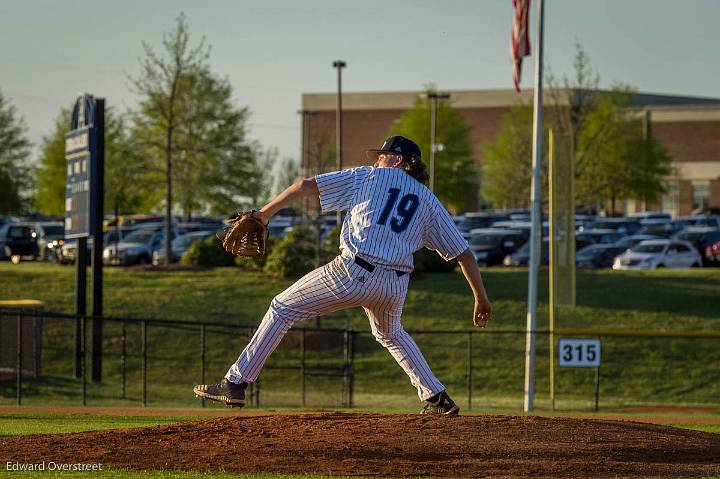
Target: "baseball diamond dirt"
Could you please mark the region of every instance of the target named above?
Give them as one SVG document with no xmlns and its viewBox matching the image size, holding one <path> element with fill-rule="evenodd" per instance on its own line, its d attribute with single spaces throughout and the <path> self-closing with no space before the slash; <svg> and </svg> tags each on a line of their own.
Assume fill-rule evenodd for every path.
<svg viewBox="0 0 720 479">
<path fill-rule="evenodd" d="M 389 414 L 333 413 L 288 414 L 243 415 L 147 428 L 110 430 L 68 434 L 0 437 L 0 463 L 11 461 L 28 464 L 51 461 L 67 463 L 100 463 L 107 468 L 201 470 L 220 470 L 250 473 L 306 473 L 369 476 L 496 477 L 679 477 L 720 475 L 720 435 L 644 423 L 560 417 L 486 415 L 453 417 Z"/>
</svg>

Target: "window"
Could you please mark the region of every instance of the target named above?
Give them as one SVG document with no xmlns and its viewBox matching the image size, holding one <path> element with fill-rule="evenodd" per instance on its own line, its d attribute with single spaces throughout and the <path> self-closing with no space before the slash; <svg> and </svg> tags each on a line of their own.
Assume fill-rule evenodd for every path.
<svg viewBox="0 0 720 479">
<path fill-rule="evenodd" d="M 678 185 L 676 180 L 670 180 L 666 185 L 666 193 L 662 196 L 662 200 L 661 205 L 663 211 L 670 212 L 672 215 L 677 216 L 679 209 L 679 194 Z"/>
<path fill-rule="evenodd" d="M 693 197 L 692 208 L 694 212 L 697 211 L 703 212 L 708 210 L 709 199 L 710 193 L 709 183 L 694 183 L 692 186 L 692 195 Z"/>
<path fill-rule="evenodd" d="M 10 232 L 9 237 L 14 238 L 21 239 L 26 238 L 30 236 L 29 229 L 30 228 L 24 227 L 12 227 L 11 229 L 10 227 Z"/>
</svg>

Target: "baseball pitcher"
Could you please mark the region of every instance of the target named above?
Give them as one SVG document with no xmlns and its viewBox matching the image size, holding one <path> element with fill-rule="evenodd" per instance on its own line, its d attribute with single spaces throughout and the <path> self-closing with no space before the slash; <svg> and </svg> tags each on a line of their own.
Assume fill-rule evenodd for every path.
<svg viewBox="0 0 720 479">
<path fill-rule="evenodd" d="M 390 353 L 408 376 L 424 406 L 422 413 L 452 415 L 459 414 L 459 408 L 449 396 L 443 384 L 436 378 L 415 342 L 401 325 L 402 310 L 413 265 L 412 253 L 424 247 L 437 251 L 445 260 L 457 259 L 474 295 L 473 324 L 484 328 L 491 317 L 491 305 L 486 294 L 478 266 L 466 242 L 442 204 L 424 184 L 428 178 L 419 147 L 412 141 L 401 136 L 394 136 L 387 139 L 379 150 L 366 150 L 366 155 L 374 165 L 348 169 L 299 180 L 253 215 L 265 225 L 275 213 L 303 197 L 317 195 L 323 212 L 346 211 L 340 238 L 340 255 L 327 264 L 309 273 L 274 298 L 258 329 L 220 383 L 194 386 L 196 396 L 234 406 L 244 406 L 247 384 L 256 381 L 265 362 L 289 329 L 297 322 L 353 307 L 362 307 L 368 318 L 373 335 Z"/>
</svg>

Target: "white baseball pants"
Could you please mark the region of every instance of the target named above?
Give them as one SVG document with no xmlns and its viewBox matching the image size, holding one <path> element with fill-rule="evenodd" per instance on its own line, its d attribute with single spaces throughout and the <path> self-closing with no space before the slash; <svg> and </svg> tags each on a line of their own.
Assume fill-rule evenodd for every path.
<svg viewBox="0 0 720 479">
<path fill-rule="evenodd" d="M 417 345 L 401 325 L 401 314 L 408 287 L 409 274 L 398 277 L 395 271 L 377 266 L 370 272 L 358 265 L 349 257 L 338 256 L 329 263 L 309 273 L 273 299 L 258 329 L 235 363 L 230 368 L 225 377 L 235 383 L 256 381 L 266 360 L 279 344 L 286 333 L 294 323 L 353 307 L 362 306 L 369 319 L 372 332 L 377 341 L 387 349 L 409 377 L 412 385 L 416 387 L 422 401 L 446 389 L 433 374 Z"/>
</svg>

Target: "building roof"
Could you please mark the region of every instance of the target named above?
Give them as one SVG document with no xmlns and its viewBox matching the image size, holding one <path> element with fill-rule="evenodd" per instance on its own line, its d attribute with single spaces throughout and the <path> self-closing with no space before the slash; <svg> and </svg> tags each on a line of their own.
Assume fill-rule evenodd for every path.
<svg viewBox="0 0 720 479">
<path fill-rule="evenodd" d="M 664 112 L 666 117 L 675 115 L 669 113 L 687 109 L 691 114 L 686 118 L 693 118 L 699 114 L 709 118 L 700 118 L 704 120 L 720 120 L 720 98 L 713 98 L 658 94 L 639 92 L 636 97 L 638 105 L 652 111 Z M 511 89 L 501 90 L 448 90 L 454 108 L 507 108 L 524 104 L 531 104 L 533 99 L 533 90 L 525 90 L 519 93 Z M 412 108 L 417 98 L 425 93 L 423 91 L 398 91 L 394 92 L 343 92 L 343 109 L 352 110 L 406 110 Z M 334 111 L 336 107 L 336 93 L 305 93 L 302 97 L 303 109 L 311 111 Z M 560 102 L 567 105 L 573 90 L 560 90 Z M 660 121 L 655 116 L 653 121 Z"/>
</svg>

